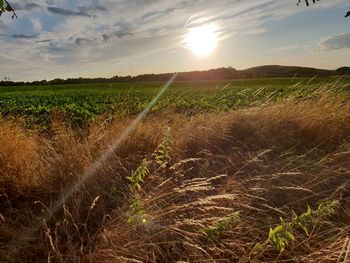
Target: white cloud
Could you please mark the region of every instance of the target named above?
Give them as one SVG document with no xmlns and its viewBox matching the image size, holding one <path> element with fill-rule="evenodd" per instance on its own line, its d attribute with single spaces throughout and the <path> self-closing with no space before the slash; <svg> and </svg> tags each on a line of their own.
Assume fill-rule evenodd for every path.
<svg viewBox="0 0 350 263">
<path fill-rule="evenodd" d="M 346 49 L 350 49 L 350 33 L 344 33 L 342 34 L 341 34 L 330 36 L 321 40 L 320 42 L 320 46 L 325 50 L 329 50 Z"/>
<path fill-rule="evenodd" d="M 290 51 L 292 50 L 307 49 L 311 47 L 309 45 L 305 45 L 293 44 L 294 45 L 290 45 L 281 47 L 274 48 L 269 51 L 272 52 L 277 52 Z"/>
<path fill-rule="evenodd" d="M 277 20 L 300 11 L 292 1 L 268 0 L 251 1 L 235 0 L 89 0 L 39 0 L 35 1 L 27 0 L 22 3 L 21 7 L 20 18 L 15 21 L 7 19 L 0 23 L 0 32 L 12 36 L 23 36 L 15 39 L 10 37 L 3 38 L 0 47 L 0 54 L 6 53 L 8 62 L 10 66 L 0 69 L 0 76 L 3 72 L 10 73 L 19 79 L 25 78 L 34 79 L 38 76 L 45 76 L 45 72 L 52 71 L 66 72 L 74 74 L 74 69 L 78 65 L 89 63 L 95 68 L 107 67 L 116 61 L 127 61 L 136 57 L 163 50 L 171 51 L 181 47 L 181 41 L 186 32 L 185 28 L 208 22 L 216 23 L 220 30 L 222 40 L 237 35 L 257 34 L 266 32 L 264 25 L 265 21 Z M 344 3 L 344 0 L 320 1 L 317 8 L 324 8 Z M 31 23 L 31 30 L 26 23 L 29 19 Z M 24 9 L 26 5 L 33 7 L 29 10 Z M 16 63 L 20 60 L 29 63 Z"/>
<path fill-rule="evenodd" d="M 41 33 L 42 29 L 42 25 L 39 18 L 33 18 L 31 21 L 34 29 L 36 33 L 39 33 L 37 34 Z"/>
</svg>

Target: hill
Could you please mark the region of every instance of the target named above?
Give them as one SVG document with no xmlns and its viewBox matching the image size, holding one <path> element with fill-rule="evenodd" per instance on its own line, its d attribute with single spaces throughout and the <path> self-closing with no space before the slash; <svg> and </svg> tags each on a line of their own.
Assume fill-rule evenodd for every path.
<svg viewBox="0 0 350 263">
<path fill-rule="evenodd" d="M 242 70 L 238 70 L 231 67 L 214 69 L 203 71 L 180 72 L 175 80 L 181 81 L 216 80 L 234 79 L 253 78 L 285 77 L 291 77 L 295 76 L 302 77 L 327 76 L 331 76 L 349 74 L 350 72 L 350 68 L 344 67 L 337 70 L 329 70 L 305 67 L 292 66 L 270 65 L 263 65 L 265 66 L 254 67 Z M 137 76 L 132 78 L 133 80 L 138 81 L 165 81 L 169 79 L 175 73 L 167 73 L 165 74 L 146 74 Z M 114 79 L 118 79 L 117 75 Z"/>
<path fill-rule="evenodd" d="M 226 67 L 201 71 L 180 72 L 176 78 L 177 81 L 194 81 L 217 80 L 239 79 L 252 78 L 292 77 L 296 76 L 300 77 L 329 76 L 350 75 L 350 67 L 342 67 L 336 70 L 329 70 L 306 67 L 273 65 L 265 65 L 263 66 L 254 67 L 242 70 L 238 70 L 232 67 Z M 0 86 L 14 86 L 37 85 L 45 85 L 49 84 L 53 85 L 70 84 L 97 83 L 110 83 L 133 82 L 147 82 L 168 81 L 175 73 L 163 73 L 161 74 L 145 74 L 134 76 L 120 76 L 116 75 L 111 78 L 73 78 L 63 79 L 57 78 L 49 81 L 45 80 L 28 82 L 1 81 Z"/>
<path fill-rule="evenodd" d="M 338 68 L 336 71 L 337 74 L 340 75 L 350 75 L 350 67 L 340 67 L 342 68 Z"/>
<path fill-rule="evenodd" d="M 240 71 L 241 75 L 252 78 L 271 77 L 288 77 L 297 76 L 302 77 L 323 76 L 330 76 L 337 75 L 337 71 L 321 69 L 305 67 L 290 66 L 270 65 L 255 67 Z"/>
</svg>

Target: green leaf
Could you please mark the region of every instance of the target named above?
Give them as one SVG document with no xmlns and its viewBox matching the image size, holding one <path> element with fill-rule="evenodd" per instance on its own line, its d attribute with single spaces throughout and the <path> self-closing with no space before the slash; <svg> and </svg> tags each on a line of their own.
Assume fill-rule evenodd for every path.
<svg viewBox="0 0 350 263">
<path fill-rule="evenodd" d="M 304 231 L 307 236 L 309 236 L 309 233 L 307 227 L 301 224 L 299 224 L 299 227 Z"/>
<path fill-rule="evenodd" d="M 273 229 L 270 227 L 269 234 L 268 238 L 271 239 L 273 237 L 274 233 Z"/>
<path fill-rule="evenodd" d="M 307 213 L 305 214 L 310 215 L 312 214 L 312 210 L 310 206 L 308 205 L 307 209 Z"/>
<path fill-rule="evenodd" d="M 295 239 L 294 235 L 290 232 L 286 232 L 286 234 L 289 240 L 290 239 L 291 241 L 295 241 Z"/>
</svg>

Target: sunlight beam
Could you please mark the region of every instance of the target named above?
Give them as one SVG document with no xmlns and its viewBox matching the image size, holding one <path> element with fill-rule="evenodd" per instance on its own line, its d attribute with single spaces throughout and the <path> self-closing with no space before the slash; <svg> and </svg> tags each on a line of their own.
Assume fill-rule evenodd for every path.
<svg viewBox="0 0 350 263">
<path fill-rule="evenodd" d="M 51 209 L 48 209 L 48 213 L 43 219 L 44 223 L 51 219 L 54 215 L 64 204 L 68 199 L 72 197 L 74 193 L 80 189 L 105 163 L 114 153 L 128 137 L 137 127 L 140 122 L 145 118 L 150 111 L 169 88 L 174 81 L 178 74 L 176 72 L 167 83 L 162 87 L 158 93 L 148 105 L 130 124 L 119 137 L 115 140 L 113 144 L 109 145 L 103 153 L 82 175 L 75 184 L 64 190 L 62 194 L 62 198 L 58 200 L 53 204 Z M 24 238 L 30 238 L 37 232 L 41 229 L 41 225 L 40 225 L 28 231 L 27 235 L 24 235 Z"/>
</svg>

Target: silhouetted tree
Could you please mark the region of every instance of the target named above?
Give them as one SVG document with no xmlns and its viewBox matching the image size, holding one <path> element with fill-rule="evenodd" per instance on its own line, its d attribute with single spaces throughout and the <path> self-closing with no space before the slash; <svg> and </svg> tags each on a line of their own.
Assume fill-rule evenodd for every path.
<svg viewBox="0 0 350 263">
<path fill-rule="evenodd" d="M 345 16 L 345 18 L 349 17 L 350 15 L 350 7 L 348 12 L 347 10 L 347 12 Z"/>
<path fill-rule="evenodd" d="M 306 5 L 309 6 L 310 5 L 309 0 L 305 0 Z M 321 1 L 319 0 L 311 0 L 315 5 L 316 1 Z M 297 6 L 298 5 L 302 2 L 302 0 L 298 0 Z"/>
<path fill-rule="evenodd" d="M 310 1 L 312 1 L 313 4 L 316 4 L 316 1 L 320 1 L 321 0 L 304 0 L 306 4 L 306 6 L 310 6 Z M 350 9 L 348 10 L 345 16 L 345 18 L 346 18 L 350 16 Z M 298 0 L 297 5 L 299 6 L 300 4 L 303 0 Z"/>
<path fill-rule="evenodd" d="M 7 12 L 12 12 L 12 18 L 17 18 L 17 15 L 12 7 L 7 0 L 0 0 L 0 15 L 1 17 L 2 13 Z"/>
</svg>

